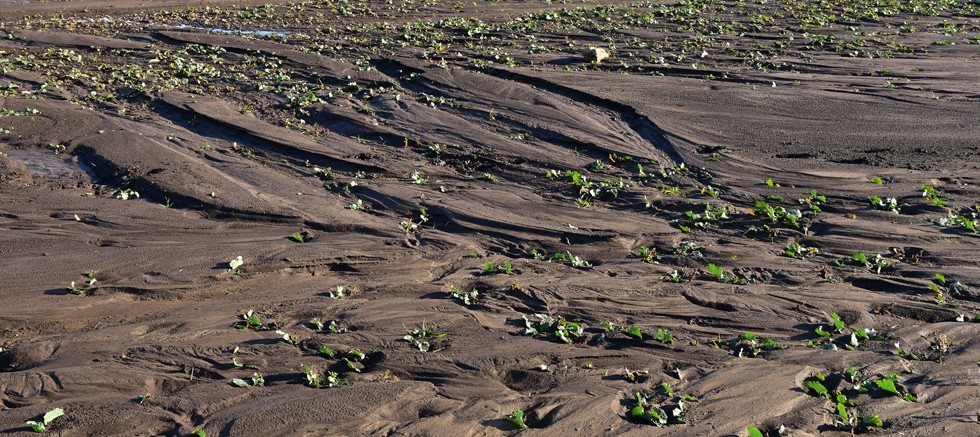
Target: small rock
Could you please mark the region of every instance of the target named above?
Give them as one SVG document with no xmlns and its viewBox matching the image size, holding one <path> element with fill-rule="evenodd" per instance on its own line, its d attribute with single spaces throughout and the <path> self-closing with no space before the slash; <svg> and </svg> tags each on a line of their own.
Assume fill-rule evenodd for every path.
<svg viewBox="0 0 980 437">
<path fill-rule="evenodd" d="M 598 63 L 605 59 L 609 57 L 608 52 L 602 48 L 590 47 L 583 50 L 582 53 L 586 62 L 593 62 Z"/>
</svg>

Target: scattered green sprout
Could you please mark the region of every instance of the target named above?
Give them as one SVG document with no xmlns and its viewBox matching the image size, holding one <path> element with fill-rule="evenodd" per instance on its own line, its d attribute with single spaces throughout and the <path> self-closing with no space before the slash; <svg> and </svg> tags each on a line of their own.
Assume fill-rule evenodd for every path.
<svg viewBox="0 0 980 437">
<path fill-rule="evenodd" d="M 876 209 L 884 211 L 888 211 L 897 213 L 901 212 L 898 206 L 898 200 L 892 197 L 882 198 L 878 196 L 870 196 L 869 201 L 870 205 Z"/>
<path fill-rule="evenodd" d="M 120 190 L 115 193 L 115 198 L 123 200 L 127 200 L 131 198 L 140 198 L 140 194 L 136 191 L 129 188 Z"/>
<path fill-rule="evenodd" d="M 257 329 L 263 326 L 260 318 L 254 310 L 250 309 L 239 317 L 242 319 L 233 326 L 237 329 Z"/>
<path fill-rule="evenodd" d="M 758 427 L 754 425 L 748 425 L 747 428 L 748 437 L 765 437 Z"/>
<path fill-rule="evenodd" d="M 258 372 L 254 372 L 251 378 L 246 380 L 247 379 L 236 378 L 231 381 L 231 384 L 240 387 L 263 387 L 265 383 L 264 377 L 260 374 Z"/>
<path fill-rule="evenodd" d="M 55 408 L 45 413 L 40 422 L 34 421 L 26 421 L 26 424 L 36 433 L 44 433 L 53 421 L 58 418 L 64 416 L 64 410 L 61 408 Z"/>
<path fill-rule="evenodd" d="M 524 418 L 525 414 L 522 410 L 516 409 L 513 413 L 505 416 L 504 419 L 521 429 L 528 429 L 529 427 L 526 423 Z"/>
<path fill-rule="evenodd" d="M 479 296 L 478 290 L 474 287 L 469 291 L 464 291 L 461 287 L 457 286 L 451 286 L 450 297 L 455 299 L 462 303 L 465 306 L 469 306 L 475 303 Z"/>
<path fill-rule="evenodd" d="M 884 181 L 879 177 L 871 177 L 870 179 L 869 177 L 869 182 L 874 183 L 872 184 L 883 185 L 884 183 Z"/>
<path fill-rule="evenodd" d="M 296 346 L 299 344 L 299 340 L 283 330 L 280 329 L 275 331 L 276 334 L 280 336 L 284 343 L 294 346 Z"/>
<path fill-rule="evenodd" d="M 673 344 L 674 340 L 673 335 L 668 330 L 662 329 L 658 329 L 657 341 L 658 341 L 664 344 Z"/>
<path fill-rule="evenodd" d="M 306 230 L 301 231 L 293 233 L 290 238 L 294 241 L 301 243 L 305 243 L 310 241 L 314 238 L 314 234 Z"/>
<path fill-rule="evenodd" d="M 640 259 L 644 262 L 651 263 L 655 263 L 659 262 L 660 258 L 655 247 L 649 247 L 641 246 L 637 248 L 636 257 Z"/>
<path fill-rule="evenodd" d="M 803 259 L 807 256 L 813 256 L 819 253 L 819 249 L 815 247 L 810 247 L 798 242 L 788 245 L 784 251 L 784 255 L 790 257 L 799 259 Z"/>
<path fill-rule="evenodd" d="M 434 351 L 429 341 L 431 339 L 439 339 L 448 336 L 444 333 L 436 334 L 423 322 L 419 327 L 411 330 L 406 329 L 406 334 L 401 338 L 408 342 L 416 349 L 422 352 Z"/>
<path fill-rule="evenodd" d="M 640 422 L 654 425 L 658 427 L 663 427 L 668 425 L 685 423 L 684 415 L 685 415 L 688 403 L 697 402 L 697 398 L 688 394 L 678 396 L 674 396 L 674 390 L 667 384 L 660 385 L 664 390 L 664 394 L 662 398 L 662 402 L 658 405 L 638 391 L 634 393 L 634 404 L 629 410 L 629 417 Z"/>
<path fill-rule="evenodd" d="M 237 271 L 244 263 L 243 257 L 240 255 L 235 258 L 229 261 L 229 270 L 238 272 Z"/>
<path fill-rule="evenodd" d="M 338 284 L 334 289 L 326 291 L 327 297 L 333 299 L 340 299 L 344 297 L 348 294 L 344 286 Z"/>
<path fill-rule="evenodd" d="M 522 334 L 529 336 L 544 335 L 551 336 L 564 343 L 570 343 L 579 337 L 584 333 L 584 328 L 581 324 L 568 321 L 563 317 L 555 318 L 546 314 L 534 314 L 538 321 L 533 321 L 526 316 L 523 316 L 525 327 Z"/>
<path fill-rule="evenodd" d="M 944 207 L 948 205 L 948 202 L 942 198 L 942 193 L 934 187 L 930 185 L 924 185 L 920 188 L 922 191 L 922 197 L 932 203 L 932 205 L 939 207 Z"/>
</svg>

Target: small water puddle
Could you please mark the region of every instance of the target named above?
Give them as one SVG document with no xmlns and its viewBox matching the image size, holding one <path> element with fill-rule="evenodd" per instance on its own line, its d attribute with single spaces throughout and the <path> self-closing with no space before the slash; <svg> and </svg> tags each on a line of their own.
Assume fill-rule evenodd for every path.
<svg viewBox="0 0 980 437">
<path fill-rule="evenodd" d="M 37 149 L 6 149 L 2 151 L 8 157 L 24 164 L 33 175 L 54 179 L 87 175 L 91 176 L 93 173 L 85 164 L 78 161 L 76 157 L 65 154 L 56 154 L 49 150 Z"/>
</svg>

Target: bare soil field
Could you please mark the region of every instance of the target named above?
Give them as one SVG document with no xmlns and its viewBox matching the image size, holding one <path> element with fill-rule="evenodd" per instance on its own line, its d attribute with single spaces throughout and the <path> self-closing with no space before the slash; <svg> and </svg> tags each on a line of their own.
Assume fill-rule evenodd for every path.
<svg viewBox="0 0 980 437">
<path fill-rule="evenodd" d="M 0 1 L 0 433 L 32 435 L 32 425 L 57 435 L 604 435 L 785 436 L 834 435 L 976 436 L 980 429 L 980 2 L 943 0 L 561 2 L 557 1 L 322 0 L 270 1 Z M 600 47 L 611 56 L 593 63 L 584 55 Z"/>
</svg>

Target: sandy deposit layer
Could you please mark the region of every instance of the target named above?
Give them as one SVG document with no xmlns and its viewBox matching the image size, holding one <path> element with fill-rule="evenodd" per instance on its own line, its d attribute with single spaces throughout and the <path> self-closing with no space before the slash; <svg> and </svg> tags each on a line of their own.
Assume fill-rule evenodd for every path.
<svg viewBox="0 0 980 437">
<path fill-rule="evenodd" d="M 249 7 L 223 2 L 90 1 L 16 2 L 0 7 L 0 244 L 0 432 L 28 435 L 27 422 L 56 407 L 66 412 L 47 427 L 57 435 L 336 435 L 507 435 L 523 432 L 503 417 L 520 408 L 532 435 L 746 435 L 750 423 L 769 435 L 846 435 L 852 433 L 967 436 L 980 434 L 980 235 L 980 98 L 978 6 L 975 2 L 732 2 L 547 4 L 542 2 L 297 2 Z M 582 63 L 581 48 L 603 47 L 613 55 L 598 65 Z M 324 388 L 313 388 L 300 369 L 306 364 Z M 634 416 L 638 392 L 647 414 Z M 666 426 L 651 424 L 662 407 Z M 248 327 L 242 315 L 251 309 L 257 317 Z"/>
</svg>

